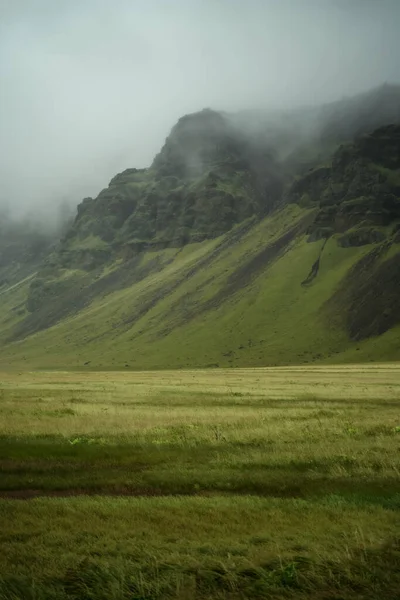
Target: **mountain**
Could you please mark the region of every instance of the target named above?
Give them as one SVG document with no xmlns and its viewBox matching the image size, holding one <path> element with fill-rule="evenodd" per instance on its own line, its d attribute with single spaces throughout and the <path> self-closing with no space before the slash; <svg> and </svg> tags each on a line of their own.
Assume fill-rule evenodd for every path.
<svg viewBox="0 0 400 600">
<path fill-rule="evenodd" d="M 274 112 L 249 112 L 233 115 L 208 109 L 179 119 L 149 169 L 129 169 L 115 176 L 96 199 L 87 198 L 79 205 L 76 218 L 57 246 L 44 245 L 34 260 L 21 258 L 25 269 L 16 285 L 5 282 L 0 313 L 0 366 L 24 363 L 32 367 L 151 368 L 222 366 L 254 366 L 322 361 L 392 360 L 400 356 L 400 87 L 386 85 L 369 93 L 322 107 Z M 3 255 L 3 271 L 17 260 Z M 1 234 L 0 251 L 6 246 L 7 235 Z"/>
</svg>

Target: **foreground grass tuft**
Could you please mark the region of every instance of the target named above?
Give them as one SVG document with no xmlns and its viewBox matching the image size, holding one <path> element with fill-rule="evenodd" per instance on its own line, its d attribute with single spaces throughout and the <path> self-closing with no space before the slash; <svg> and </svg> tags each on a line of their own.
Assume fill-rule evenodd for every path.
<svg viewBox="0 0 400 600">
<path fill-rule="evenodd" d="M 75 568 L 70 568 L 58 579 L 38 584 L 32 578 L 13 576 L 0 579 L 0 598 L 23 598 L 27 600 L 49 599 L 60 600 L 158 600 L 166 598 L 177 600 L 225 598 L 233 600 L 245 598 L 275 598 L 279 599 L 320 598 L 335 600 L 347 600 L 359 598 L 374 600 L 379 597 L 396 598 L 400 584 L 398 565 L 400 560 L 400 540 L 394 540 L 372 551 L 360 551 L 352 554 L 345 563 L 332 561 L 312 562 L 300 556 L 292 562 L 274 561 L 264 565 L 240 567 L 227 563 L 211 563 L 205 566 L 180 567 L 176 565 L 154 560 L 143 566 L 131 561 L 117 561 L 104 563 L 92 558 L 84 558 Z"/>
</svg>

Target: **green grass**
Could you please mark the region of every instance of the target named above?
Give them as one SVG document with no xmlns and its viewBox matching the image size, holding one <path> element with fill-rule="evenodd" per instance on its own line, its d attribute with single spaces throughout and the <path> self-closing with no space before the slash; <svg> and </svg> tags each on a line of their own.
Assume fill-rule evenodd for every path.
<svg viewBox="0 0 400 600">
<path fill-rule="evenodd" d="M 0 598 L 107 599 L 160 599 L 331 598 L 395 598 L 400 581 L 397 567 L 400 556 L 399 440 L 400 367 L 394 364 L 364 366 L 146 372 L 2 372 L 0 379 Z"/>
<path fill-rule="evenodd" d="M 1 502 L 0 515 L 7 523 L 7 529 L 0 534 L 3 551 L 0 560 L 3 581 L 0 585 L 3 597 L 46 598 L 186 599 L 193 598 L 377 598 L 381 592 L 387 598 L 395 598 L 400 580 L 398 572 L 399 546 L 396 542 L 382 544 L 382 538 L 393 536 L 397 518 L 393 512 L 343 502 L 341 498 L 331 497 L 321 502 L 253 498 L 231 498 L 89 499 L 35 500 L 29 504 Z M 44 522 L 51 522 L 51 528 L 42 529 Z M 10 570 L 9 557 L 17 561 Z"/>
</svg>

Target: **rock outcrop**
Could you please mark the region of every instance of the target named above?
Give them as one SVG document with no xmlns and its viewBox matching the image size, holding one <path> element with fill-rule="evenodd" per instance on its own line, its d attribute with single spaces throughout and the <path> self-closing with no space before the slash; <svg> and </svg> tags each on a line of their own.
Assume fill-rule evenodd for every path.
<svg viewBox="0 0 400 600">
<path fill-rule="evenodd" d="M 388 125 L 378 129 L 372 133 L 361 137 L 353 143 L 342 145 L 334 155 L 330 166 L 324 166 L 311 171 L 293 183 L 286 196 L 286 202 L 295 202 L 303 206 L 318 206 L 319 210 L 314 221 L 309 230 L 309 240 L 314 241 L 340 233 L 339 244 L 345 247 L 365 245 L 381 241 L 391 234 L 391 226 L 400 220 L 400 125 Z"/>
</svg>

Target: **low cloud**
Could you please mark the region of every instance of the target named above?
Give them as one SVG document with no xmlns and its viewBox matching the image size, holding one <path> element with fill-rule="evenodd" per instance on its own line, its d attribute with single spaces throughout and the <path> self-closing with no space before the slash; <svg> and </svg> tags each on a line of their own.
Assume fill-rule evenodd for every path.
<svg viewBox="0 0 400 600">
<path fill-rule="evenodd" d="M 181 115 L 208 107 L 230 111 L 254 108 L 269 109 L 327 102 L 388 82 L 400 81 L 398 24 L 400 20 L 400 3 L 396 0 L 249 0 L 245 2 L 238 0 L 76 0 L 57 2 L 50 0 L 0 0 L 0 120 L 1 142 L 0 171 L 0 206 L 9 206 L 14 214 L 34 213 L 44 208 L 46 215 L 56 214 L 60 206 L 66 203 L 76 205 L 83 196 L 96 195 L 115 173 L 129 167 L 148 166 L 174 123 Z"/>
</svg>

